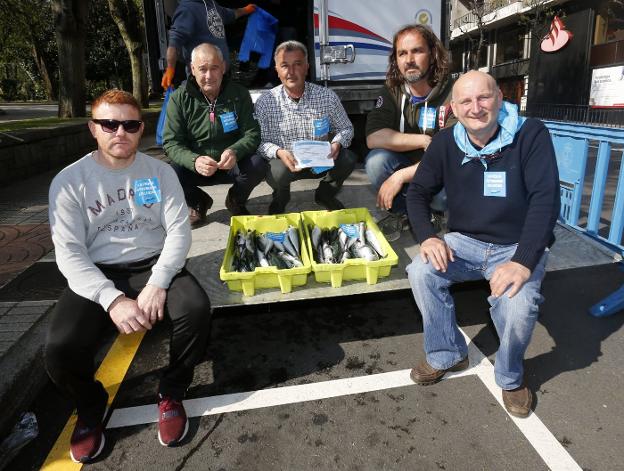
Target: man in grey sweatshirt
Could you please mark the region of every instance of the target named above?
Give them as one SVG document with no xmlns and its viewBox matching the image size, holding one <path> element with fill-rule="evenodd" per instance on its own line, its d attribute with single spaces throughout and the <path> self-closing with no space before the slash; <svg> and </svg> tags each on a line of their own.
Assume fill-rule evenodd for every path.
<svg viewBox="0 0 624 471">
<path fill-rule="evenodd" d="M 166 318 L 171 325 L 170 363 L 163 373 L 159 388 L 159 441 L 167 446 L 179 443 L 188 432 L 188 422 L 182 400 L 192 380 L 195 365 L 203 356 L 208 338 L 210 315 L 209 299 L 196 280 L 184 267 L 191 240 L 191 231 L 184 196 L 176 175 L 169 165 L 137 151 L 143 128 L 140 106 L 130 93 L 111 89 L 94 101 L 89 128 L 98 145 L 97 149 L 64 169 L 54 178 L 49 191 L 49 218 L 58 267 L 69 283 L 52 313 L 45 348 L 45 367 L 55 385 L 76 404 L 78 419 L 71 438 L 70 455 L 75 462 L 89 462 L 99 455 L 105 445 L 103 432 L 108 400 L 108 395 L 102 384 L 94 379 L 94 358 L 107 329 L 114 325 L 121 334 L 149 331 L 156 323 Z"/>
</svg>

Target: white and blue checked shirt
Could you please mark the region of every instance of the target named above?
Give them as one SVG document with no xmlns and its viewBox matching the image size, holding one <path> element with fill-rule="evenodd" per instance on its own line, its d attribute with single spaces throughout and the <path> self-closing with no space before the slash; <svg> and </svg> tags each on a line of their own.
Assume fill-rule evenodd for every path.
<svg viewBox="0 0 624 471">
<path fill-rule="evenodd" d="M 261 143 L 257 152 L 266 159 L 276 159 L 276 152 L 280 149 L 292 150 L 294 142 L 301 140 L 315 140 L 313 121 L 323 119 L 329 119 L 329 132 L 335 137 L 330 141 L 339 143 L 345 148 L 350 146 L 353 136 L 354 130 L 345 110 L 335 92 L 329 89 L 309 82 L 305 82 L 304 93 L 298 102 L 288 96 L 282 84 L 260 95 L 255 106 L 255 116 L 261 126 Z"/>
</svg>

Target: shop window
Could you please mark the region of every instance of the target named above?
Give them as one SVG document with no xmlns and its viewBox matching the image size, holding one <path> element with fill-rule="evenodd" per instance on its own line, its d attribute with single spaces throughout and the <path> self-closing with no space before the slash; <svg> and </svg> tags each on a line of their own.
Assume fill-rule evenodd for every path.
<svg viewBox="0 0 624 471">
<path fill-rule="evenodd" d="M 624 4 L 617 1 L 609 1 L 596 15 L 594 35 L 594 45 L 603 44 L 605 43 L 624 40 Z"/>
<path fill-rule="evenodd" d="M 459 43 L 461 44 L 451 46 L 450 51 L 451 60 L 450 69 L 451 72 L 463 72 L 463 54 L 464 52 L 463 47 L 463 43 Z"/>
<path fill-rule="evenodd" d="M 523 59 L 524 53 L 524 30 L 517 28 L 516 29 L 504 31 L 499 31 L 497 34 L 496 61 L 495 63 L 498 64 Z"/>
</svg>

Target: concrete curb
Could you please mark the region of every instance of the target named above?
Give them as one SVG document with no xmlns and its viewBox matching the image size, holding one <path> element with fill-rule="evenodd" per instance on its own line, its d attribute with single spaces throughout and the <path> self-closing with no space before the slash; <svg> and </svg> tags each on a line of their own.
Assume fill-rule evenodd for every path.
<svg viewBox="0 0 624 471">
<path fill-rule="evenodd" d="M 30 404 L 38 394 L 48 379 L 43 362 L 43 349 L 48 323 L 48 314 L 55 305 L 54 301 L 44 302 L 26 302 L 17 304 L 32 306 L 34 310 L 39 311 L 39 317 L 17 341 L 0 357 L 0 401 L 6 414 L 0 414 L 0 438 L 8 433 L 19 416 Z"/>
</svg>

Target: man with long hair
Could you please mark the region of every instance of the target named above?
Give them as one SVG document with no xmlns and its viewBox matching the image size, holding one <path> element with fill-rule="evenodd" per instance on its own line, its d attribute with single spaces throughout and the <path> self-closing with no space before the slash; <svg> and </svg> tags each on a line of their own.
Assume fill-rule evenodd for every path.
<svg viewBox="0 0 624 471">
<path fill-rule="evenodd" d="M 380 222 L 380 227 L 388 240 L 396 240 L 408 226 L 405 198 L 407 187 L 414 175 L 417 167 L 434 134 L 449 124 L 450 108 L 450 96 L 452 85 L 448 75 L 448 54 L 443 45 L 430 28 L 422 25 L 407 25 L 399 30 L 394 36 L 385 85 L 381 90 L 374 109 L 368 114 L 366 127 L 367 145 L 371 150 L 366 158 L 366 172 L 377 193 L 377 206 L 389 212 L 386 218 Z"/>
</svg>

